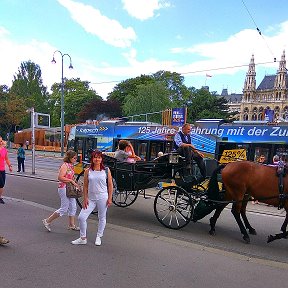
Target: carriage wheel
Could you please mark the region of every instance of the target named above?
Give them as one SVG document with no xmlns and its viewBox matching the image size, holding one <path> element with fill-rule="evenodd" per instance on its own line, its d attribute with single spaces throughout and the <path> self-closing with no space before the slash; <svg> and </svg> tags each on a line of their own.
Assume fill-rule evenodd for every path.
<svg viewBox="0 0 288 288">
<path fill-rule="evenodd" d="M 76 181 L 82 189 L 83 192 L 84 178 L 84 170 L 76 177 Z M 76 201 L 79 207 L 82 209 L 83 197 L 79 197 L 81 198 L 77 198 Z M 96 208 L 90 213 L 92 214 L 96 214 L 97 212 L 97 208 Z"/>
<path fill-rule="evenodd" d="M 164 226 L 168 228 L 176 230 L 182 228 L 187 225 L 190 221 L 192 217 L 194 209 L 193 201 L 188 193 L 183 189 L 179 187 L 175 186 L 170 186 L 159 191 L 155 198 L 154 203 L 154 212 L 158 221 Z"/>
<path fill-rule="evenodd" d="M 113 193 L 112 201 L 116 206 L 123 207 L 127 207 L 133 204 L 136 200 L 138 196 L 139 192 L 138 190 L 136 191 L 129 191 L 125 190 L 121 191 L 117 190 L 117 191 Z"/>
</svg>

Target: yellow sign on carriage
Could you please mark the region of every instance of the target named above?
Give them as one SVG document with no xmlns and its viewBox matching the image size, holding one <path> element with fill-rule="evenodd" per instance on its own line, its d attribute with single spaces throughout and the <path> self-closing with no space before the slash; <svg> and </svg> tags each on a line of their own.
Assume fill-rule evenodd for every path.
<svg viewBox="0 0 288 288">
<path fill-rule="evenodd" d="M 224 164 L 241 160 L 247 160 L 247 156 L 246 151 L 245 149 L 233 149 L 229 150 L 224 150 L 222 153 L 222 155 L 219 161 L 222 164 Z"/>
</svg>

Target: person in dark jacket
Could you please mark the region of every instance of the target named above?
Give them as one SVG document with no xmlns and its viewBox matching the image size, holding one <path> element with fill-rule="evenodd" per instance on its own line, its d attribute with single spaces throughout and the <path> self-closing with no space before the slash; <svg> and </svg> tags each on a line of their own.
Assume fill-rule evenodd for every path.
<svg viewBox="0 0 288 288">
<path fill-rule="evenodd" d="M 23 145 L 21 142 L 20 146 L 17 151 L 17 155 L 18 167 L 18 171 L 16 172 L 21 172 L 21 168 L 22 166 L 22 171 L 25 172 L 24 162 L 25 160 L 25 151 L 23 147 Z"/>
<path fill-rule="evenodd" d="M 181 156 L 185 157 L 186 165 L 186 169 L 191 171 L 192 167 L 192 161 L 194 160 L 197 164 L 200 170 L 203 179 L 200 180 L 200 182 L 206 178 L 206 167 L 203 159 L 204 155 L 199 151 L 195 148 L 191 141 L 191 137 L 190 135 L 191 131 L 191 127 L 189 123 L 185 123 L 182 127 L 182 130 L 177 133 L 174 137 L 174 148 Z"/>
</svg>

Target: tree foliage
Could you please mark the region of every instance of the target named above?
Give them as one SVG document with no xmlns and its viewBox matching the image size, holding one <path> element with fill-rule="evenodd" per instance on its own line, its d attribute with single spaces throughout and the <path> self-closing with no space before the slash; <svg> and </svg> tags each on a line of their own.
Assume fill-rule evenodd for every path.
<svg viewBox="0 0 288 288">
<path fill-rule="evenodd" d="M 137 91 L 136 95 L 134 94 L 129 94 L 126 98 L 125 104 L 124 104 L 123 108 L 126 116 L 141 114 L 150 113 L 164 110 L 171 107 L 172 103 L 169 99 L 169 92 L 166 88 L 164 84 L 160 82 L 150 83 L 151 84 L 141 85 L 137 86 Z M 161 122 L 161 113 L 159 114 L 149 115 L 149 121 Z M 145 119 L 143 115 L 141 120 Z"/>
<path fill-rule="evenodd" d="M 1 134 L 2 136 L 7 133 L 11 131 L 11 129 L 17 125 L 20 125 L 22 121 L 23 117 L 27 116 L 26 109 L 24 99 L 9 91 L 8 87 L 6 86 L 0 86 L 0 124 Z"/>
<path fill-rule="evenodd" d="M 35 111 L 43 113 L 47 113 L 49 109 L 48 103 L 49 99 L 49 94 L 47 91 L 47 87 L 43 86 L 42 74 L 40 66 L 31 61 L 22 62 L 18 70 L 18 74 L 14 75 L 14 79 L 11 88 L 11 92 L 20 97 L 24 99 L 26 107 L 29 108 L 34 107 Z"/>
<path fill-rule="evenodd" d="M 137 92 L 138 88 L 136 88 L 140 85 L 144 85 L 155 82 L 151 76 L 146 75 L 142 75 L 135 78 L 131 78 L 124 81 L 123 81 L 115 86 L 112 92 L 108 95 L 107 99 L 110 100 L 117 100 L 120 104 L 122 107 L 126 101 L 127 96 L 130 95 L 136 95 L 138 91 Z"/>
<path fill-rule="evenodd" d="M 67 124 L 71 124 L 76 123 L 80 120 L 77 115 L 82 111 L 86 104 L 93 100 L 102 100 L 101 96 L 98 95 L 94 90 L 89 87 L 89 81 L 81 81 L 79 78 L 75 79 L 68 79 L 64 78 L 64 100 L 65 122 Z M 61 117 L 61 83 L 54 83 L 52 86 L 51 103 L 53 108 L 51 109 L 52 119 L 52 126 L 59 126 Z"/>
<path fill-rule="evenodd" d="M 10 91 L 14 95 L 24 100 L 24 112 L 28 108 L 34 107 L 36 112 L 45 113 L 49 113 L 49 94 L 47 91 L 47 87 L 43 86 L 42 74 L 40 66 L 29 60 L 30 61 L 22 62 L 14 78 Z M 30 127 L 30 119 L 29 114 L 26 113 L 23 117 L 21 124 L 24 128 Z"/>
<path fill-rule="evenodd" d="M 182 106 L 184 100 L 185 101 L 189 96 L 189 92 L 188 88 L 184 85 L 184 77 L 179 74 L 179 73 L 161 70 L 153 74 L 153 79 L 154 79 L 158 82 L 162 82 L 165 86 L 166 88 L 169 92 L 169 98 L 171 102 L 173 102 L 175 107 L 180 106 Z"/>
<path fill-rule="evenodd" d="M 227 101 L 224 97 L 219 97 L 210 94 L 210 92 L 204 89 L 197 90 L 192 88 L 190 89 L 191 93 L 189 99 L 186 103 L 188 108 L 188 121 L 193 122 L 202 118 L 210 119 L 215 118 L 219 118 L 228 119 L 229 117 Z"/>
<path fill-rule="evenodd" d="M 119 102 L 115 100 L 111 100 L 111 99 L 106 101 L 98 99 L 93 99 L 84 106 L 81 112 L 77 115 L 80 122 L 84 122 L 89 119 L 92 120 L 96 120 L 100 121 L 100 120 L 112 118 L 121 117 L 122 115 L 120 104 Z"/>
</svg>

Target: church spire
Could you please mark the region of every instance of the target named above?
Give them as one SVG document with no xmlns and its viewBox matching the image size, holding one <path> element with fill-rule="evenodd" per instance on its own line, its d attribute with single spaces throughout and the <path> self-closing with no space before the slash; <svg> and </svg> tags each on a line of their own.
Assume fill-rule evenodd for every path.
<svg viewBox="0 0 288 288">
<path fill-rule="evenodd" d="M 251 92 L 256 90 L 256 76 L 255 67 L 254 58 L 254 54 L 252 54 L 252 55 L 249 66 L 248 71 L 246 74 L 246 78 L 245 80 L 244 87 L 243 91 L 249 92 L 247 91 L 250 91 Z"/>
<path fill-rule="evenodd" d="M 284 50 L 279 63 L 279 67 L 277 71 L 277 73 L 274 84 L 274 88 L 279 90 L 280 89 L 285 89 L 286 87 L 286 78 L 287 72 L 286 65 L 285 54 L 285 50 Z"/>
</svg>

